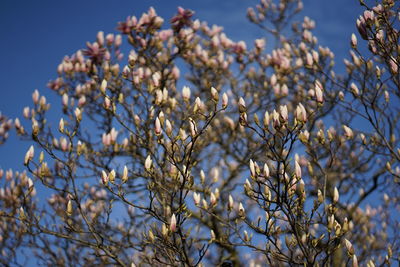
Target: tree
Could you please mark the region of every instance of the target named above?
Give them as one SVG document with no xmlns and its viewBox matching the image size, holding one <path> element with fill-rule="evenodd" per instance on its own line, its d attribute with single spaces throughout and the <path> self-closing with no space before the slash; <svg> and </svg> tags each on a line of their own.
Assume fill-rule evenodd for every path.
<svg viewBox="0 0 400 267">
<path fill-rule="evenodd" d="M 35 91 L 32 96 L 33 106 L 24 109 L 24 120 L 0 118 L 0 143 L 4 143 L 12 124 L 20 138 L 33 142 L 24 159 L 26 171 L 1 170 L 0 213 L 0 262 L 5 265 L 22 265 L 33 258 L 43 265 L 56 266 L 129 265 L 138 266 L 308 266 L 384 266 L 399 261 L 399 203 L 400 153 L 398 137 L 400 133 L 399 110 L 400 87 L 399 4 L 389 0 L 374 5 L 359 1 L 366 11 L 356 20 L 359 38 L 353 34 L 349 43 L 351 58 L 345 59 L 346 71 L 340 74 L 334 72 L 334 55 L 328 48 L 319 46 L 312 32 L 316 23 L 306 16 L 302 21 L 296 21 L 302 8 L 301 0 L 262 0 L 255 9 L 249 7 L 247 14 L 250 21 L 265 30 L 266 39 L 256 39 L 252 48 L 243 41 L 235 42 L 229 39 L 220 28 L 195 19 L 193 11 L 180 8 L 168 26 L 152 7 L 139 18 L 129 17 L 118 25 L 119 35 L 98 33 L 96 40 L 63 61 L 57 68 L 58 76 L 47 85 L 62 99 L 62 116 L 56 128 L 47 118 L 51 108 L 44 96 Z M 124 39 L 127 44 L 128 58 L 122 57 Z"/>
</svg>

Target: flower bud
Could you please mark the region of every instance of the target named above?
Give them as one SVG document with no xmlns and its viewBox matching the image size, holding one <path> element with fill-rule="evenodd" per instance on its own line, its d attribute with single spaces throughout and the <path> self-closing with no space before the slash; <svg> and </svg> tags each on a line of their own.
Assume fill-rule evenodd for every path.
<svg viewBox="0 0 400 267">
<path fill-rule="evenodd" d="M 195 192 L 194 191 L 193 196 L 194 202 L 196 206 L 198 206 L 200 202 L 201 198 L 200 194 Z"/>
<path fill-rule="evenodd" d="M 125 165 L 123 170 L 123 174 L 121 180 L 122 178 L 122 183 L 124 183 L 128 181 L 128 169 L 126 165 Z"/>
<path fill-rule="evenodd" d="M 241 97 L 240 96 L 239 103 L 239 112 L 242 113 L 246 112 L 246 105 L 244 99 Z"/>
<path fill-rule="evenodd" d="M 34 103 L 34 104 L 38 104 L 39 100 L 39 93 L 37 89 L 35 89 L 34 93 L 32 95 L 32 99 Z"/>
<path fill-rule="evenodd" d="M 269 168 L 267 164 L 265 162 L 263 169 L 264 178 L 267 178 L 265 179 L 269 178 L 270 174 Z"/>
<path fill-rule="evenodd" d="M 295 162 L 295 174 L 297 179 L 300 179 L 302 176 L 301 168 L 298 162 L 296 160 Z"/>
<path fill-rule="evenodd" d="M 171 232 L 175 232 L 177 230 L 177 226 L 176 217 L 174 213 L 171 217 L 170 222 L 170 230 Z"/>
<path fill-rule="evenodd" d="M 59 130 L 62 134 L 64 131 L 64 122 L 63 118 L 61 118 L 59 124 Z"/>
<path fill-rule="evenodd" d="M 101 83 L 100 90 L 104 95 L 106 93 L 107 83 L 107 82 L 104 78 L 102 82 Z"/>
<path fill-rule="evenodd" d="M 152 160 L 150 156 L 149 154 L 145 160 L 145 165 L 144 163 L 145 170 L 150 171 L 152 166 Z"/>
<path fill-rule="evenodd" d="M 324 100 L 323 97 L 322 87 L 321 83 L 317 80 L 315 82 L 315 95 L 317 103 L 322 104 Z"/>
<path fill-rule="evenodd" d="M 26 166 L 29 162 L 30 161 L 33 159 L 34 155 L 34 148 L 32 144 L 28 150 L 25 155 L 24 163 Z"/>
<path fill-rule="evenodd" d="M 233 209 L 234 205 L 234 201 L 232 195 L 229 195 L 228 200 L 228 209 L 229 211 Z"/>
<path fill-rule="evenodd" d="M 217 90 L 213 87 L 211 87 L 211 94 L 212 98 L 215 103 L 218 103 L 219 99 L 219 95 Z"/>
<path fill-rule="evenodd" d="M 337 187 L 334 188 L 333 198 L 333 202 L 334 204 L 338 202 L 339 198 L 339 193 Z"/>
<path fill-rule="evenodd" d="M 185 101 L 188 101 L 190 99 L 191 91 L 189 87 L 188 86 L 184 86 L 182 90 L 182 96 Z"/>
<path fill-rule="evenodd" d="M 240 201 L 238 211 L 239 212 L 239 216 L 241 217 L 245 217 L 245 210 L 242 203 Z"/>
<path fill-rule="evenodd" d="M 252 160 L 251 158 L 249 162 L 250 172 L 251 176 L 254 177 L 256 176 L 255 166 L 253 161 Z"/>
<path fill-rule="evenodd" d="M 72 216 L 73 210 L 72 201 L 70 200 L 68 200 L 66 213 L 68 217 L 69 216 Z"/>
<path fill-rule="evenodd" d="M 103 170 L 102 171 L 102 183 L 105 185 L 107 185 L 109 180 L 107 173 Z"/>
<path fill-rule="evenodd" d="M 155 132 L 156 136 L 160 136 L 162 134 L 162 130 L 160 121 L 158 117 L 157 117 L 155 121 Z"/>
<path fill-rule="evenodd" d="M 222 108 L 225 109 L 228 105 L 228 96 L 225 92 L 222 96 Z"/>
<path fill-rule="evenodd" d="M 354 47 L 354 50 L 357 46 L 357 38 L 355 34 L 353 33 L 352 32 L 351 39 L 351 45 L 353 49 Z"/>
<path fill-rule="evenodd" d="M 345 125 L 343 125 L 344 132 L 345 132 L 344 134 L 347 139 L 352 139 L 354 137 L 354 133 L 353 133 L 352 129 Z"/>
<path fill-rule="evenodd" d="M 78 108 L 76 108 L 74 112 L 76 118 L 78 122 L 80 122 L 82 118 L 82 113 L 80 109 Z"/>
<path fill-rule="evenodd" d="M 307 121 L 307 115 L 306 111 L 304 107 L 300 102 L 296 108 L 296 117 L 297 121 L 301 122 L 303 123 Z"/>
</svg>

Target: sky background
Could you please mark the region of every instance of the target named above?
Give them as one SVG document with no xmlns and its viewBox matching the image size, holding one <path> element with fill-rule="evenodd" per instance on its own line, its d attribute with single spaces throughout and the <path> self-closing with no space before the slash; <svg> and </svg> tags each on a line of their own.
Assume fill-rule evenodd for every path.
<svg viewBox="0 0 400 267">
<path fill-rule="evenodd" d="M 101 0 L 76 0 L 60 1 L 48 0 L 30 1 L 0 0 L 0 31 L 2 35 L 0 45 L 0 111 L 11 118 L 22 117 L 22 108 L 32 104 L 31 95 L 34 89 L 38 89 L 40 93 L 45 95 L 54 108 L 60 104 L 60 99 L 45 86 L 49 80 L 55 78 L 57 66 L 65 55 L 70 55 L 85 46 L 86 41 L 94 41 L 98 31 L 102 30 L 106 33 L 115 32 L 117 22 L 123 20 L 130 15 L 135 15 L 139 17 L 152 5 L 167 23 L 171 17 L 175 14 L 177 5 L 195 10 L 195 17 L 203 21 L 208 21 L 209 25 L 216 24 L 223 26 L 226 33 L 234 41 L 245 40 L 251 47 L 253 39 L 263 37 L 262 31 L 247 21 L 246 16 L 246 10 L 248 6 L 254 6 L 259 2 L 254 0 L 233 0 L 225 1 L 207 0 L 197 1 L 189 0 L 185 1 L 169 0 L 115 0 L 111 1 Z M 348 55 L 349 45 L 349 38 L 352 32 L 356 31 L 355 20 L 362 11 L 357 0 L 304 0 L 304 14 L 309 16 L 317 22 L 315 33 L 321 45 L 330 47 L 335 54 L 338 70 L 343 64 L 343 57 Z M 0 168 L 22 167 L 22 159 L 29 144 L 18 142 L 12 135 L 6 145 L 0 146 Z"/>
</svg>

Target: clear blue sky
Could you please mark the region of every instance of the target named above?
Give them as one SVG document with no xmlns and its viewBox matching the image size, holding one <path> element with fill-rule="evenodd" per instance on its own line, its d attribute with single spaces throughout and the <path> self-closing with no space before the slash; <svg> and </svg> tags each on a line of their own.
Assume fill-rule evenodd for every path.
<svg viewBox="0 0 400 267">
<path fill-rule="evenodd" d="M 223 26 L 228 36 L 234 40 L 243 40 L 250 42 L 255 38 L 261 37 L 262 33 L 257 27 L 250 25 L 245 16 L 247 6 L 254 5 L 259 1 L 251 0 L 231 0 L 227 1 L 207 0 L 198 1 L 190 0 L 185 1 L 169 0 L 128 0 L 80 0 L 57 1 L 51 0 L 30 1 L 0 0 L 0 30 L 1 34 L 0 51 L 0 111 L 12 118 L 22 117 L 22 108 L 31 104 L 31 94 L 35 88 L 46 95 L 53 108 L 60 104 L 60 100 L 54 97 L 54 93 L 46 88 L 46 83 L 56 76 L 56 68 L 64 55 L 68 55 L 85 46 L 85 42 L 94 40 L 97 32 L 102 29 L 105 33 L 114 32 L 118 21 L 122 21 L 129 15 L 139 16 L 151 6 L 155 7 L 158 14 L 165 18 L 166 23 L 176 11 L 177 5 L 194 10 L 196 18 Z M 305 0 L 304 5 L 304 13 L 317 21 L 316 35 L 323 46 L 328 46 L 335 52 L 337 65 L 342 65 L 343 56 L 347 55 L 349 48 L 349 38 L 352 32 L 356 31 L 355 21 L 361 10 L 357 0 Z M 0 168 L 18 167 L 22 170 L 22 159 L 29 144 L 16 142 L 16 138 L 10 138 L 9 142 L 0 147 Z"/>
</svg>

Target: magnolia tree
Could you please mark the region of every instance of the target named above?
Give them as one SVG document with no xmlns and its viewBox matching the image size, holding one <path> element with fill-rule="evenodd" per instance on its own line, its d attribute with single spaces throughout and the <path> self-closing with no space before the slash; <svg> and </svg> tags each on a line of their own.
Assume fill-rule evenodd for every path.
<svg viewBox="0 0 400 267">
<path fill-rule="evenodd" d="M 345 60 L 345 70 L 340 74 L 334 72 L 334 55 L 329 48 L 320 46 L 312 31 L 316 23 L 308 17 L 301 18 L 301 0 L 261 0 L 260 4 L 247 10 L 248 20 L 265 31 L 265 36 L 251 43 L 232 41 L 218 25 L 211 27 L 195 18 L 192 11 L 181 8 L 167 23 L 152 8 L 139 18 L 133 16 L 118 24 L 119 35 L 98 33 L 96 41 L 87 43 L 85 48 L 63 59 L 57 70 L 58 76 L 47 85 L 61 100 L 51 107 L 37 90 L 32 94 L 33 104 L 23 109 L 23 118 L 10 120 L 0 117 L 0 143 L 4 142 L 10 129 L 14 128 L 19 136 L 32 144 L 25 154 L 23 170 L 2 170 L 0 197 L 0 260 L 3 265 L 24 265 L 33 260 L 47 266 L 217 266 L 388 266 L 399 261 L 400 244 L 399 240 L 400 126 L 400 88 L 399 3 L 389 0 L 378 3 L 359 2 L 365 9 L 355 23 L 358 32 L 349 38 L 350 58 Z M 59 122 L 49 120 L 49 112 L 61 107 Z"/>
</svg>

